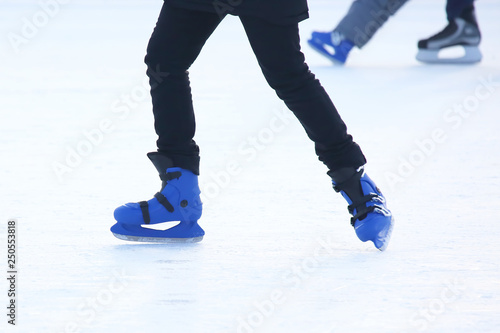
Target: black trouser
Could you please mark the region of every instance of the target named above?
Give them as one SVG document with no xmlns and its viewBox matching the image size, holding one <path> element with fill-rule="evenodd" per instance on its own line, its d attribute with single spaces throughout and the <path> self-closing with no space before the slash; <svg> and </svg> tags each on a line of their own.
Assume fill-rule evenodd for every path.
<svg viewBox="0 0 500 333">
<path fill-rule="evenodd" d="M 150 81 L 156 132 L 159 137 L 157 144 L 159 152 L 173 159 L 175 165 L 198 173 L 199 161 L 199 148 L 193 140 L 195 129 L 195 119 L 187 70 L 197 57 L 206 41 L 222 19 L 217 14 L 173 8 L 165 4 L 162 9 L 155 29 L 149 42 L 146 59 Z M 347 133 L 345 125 L 324 89 L 309 69 L 300 50 L 298 24 L 284 26 L 271 24 L 264 20 L 252 17 L 240 17 L 250 43 L 268 83 L 296 116 L 304 127 L 309 138 L 314 141 L 317 154 L 330 170 L 346 167 L 358 167 L 367 163 L 359 147 Z"/>
</svg>

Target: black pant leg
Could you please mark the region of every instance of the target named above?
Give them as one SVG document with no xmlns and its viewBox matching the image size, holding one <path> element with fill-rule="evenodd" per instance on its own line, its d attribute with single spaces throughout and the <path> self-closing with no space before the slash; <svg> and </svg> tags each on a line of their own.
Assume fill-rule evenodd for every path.
<svg viewBox="0 0 500 333">
<path fill-rule="evenodd" d="M 448 0 L 446 4 L 446 11 L 448 20 L 452 20 L 460 16 L 464 11 L 465 10 L 470 9 L 468 10 L 473 10 L 474 6 L 474 0 Z"/>
<path fill-rule="evenodd" d="M 187 70 L 196 59 L 206 41 L 218 25 L 222 19 L 218 14 L 187 10 L 176 8 L 164 3 L 156 26 L 149 42 L 145 59 L 148 68 L 147 73 L 150 83 L 154 117 L 155 121 L 155 129 L 158 136 L 157 144 L 159 152 L 171 158 L 176 166 L 197 172 L 199 165 L 199 149 L 193 139 L 195 132 L 195 117 L 193 108 L 190 84 Z"/>
<path fill-rule="evenodd" d="M 359 167 L 367 162 L 359 147 L 348 133 L 345 125 L 330 98 L 320 83 L 310 71 L 300 48 L 298 24 L 284 25 L 274 25 L 258 18 L 242 16 L 240 17 L 253 50 L 264 75 L 268 83 L 300 121 L 309 137 L 315 144 L 316 153 L 321 161 L 332 171 L 344 167 Z"/>
</svg>

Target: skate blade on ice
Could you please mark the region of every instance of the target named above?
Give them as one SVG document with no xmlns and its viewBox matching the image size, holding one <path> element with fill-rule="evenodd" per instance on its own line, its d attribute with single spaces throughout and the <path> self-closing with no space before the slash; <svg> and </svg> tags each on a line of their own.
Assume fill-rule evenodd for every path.
<svg viewBox="0 0 500 333">
<path fill-rule="evenodd" d="M 204 230 L 200 227 L 196 221 L 190 221 L 186 222 L 182 221 L 176 225 L 165 230 L 157 230 L 158 227 L 154 228 L 137 225 L 117 223 L 111 227 L 111 231 L 116 238 L 129 241 L 142 242 L 167 243 L 191 243 L 200 242 L 205 234 Z"/>
<path fill-rule="evenodd" d="M 477 46 L 463 46 L 463 50 L 464 52 L 462 56 L 454 57 L 445 57 L 441 56 L 443 52 L 451 48 L 444 48 L 439 50 L 423 49 L 419 49 L 416 58 L 420 62 L 432 64 L 471 64 L 479 62 L 482 60 L 482 54 Z"/>
<path fill-rule="evenodd" d="M 117 238 L 122 240 L 138 242 L 155 243 L 194 243 L 202 241 L 203 237 L 203 236 L 191 238 L 170 238 L 154 237 L 132 236 L 128 235 L 124 235 L 113 233 L 113 235 Z"/>
</svg>

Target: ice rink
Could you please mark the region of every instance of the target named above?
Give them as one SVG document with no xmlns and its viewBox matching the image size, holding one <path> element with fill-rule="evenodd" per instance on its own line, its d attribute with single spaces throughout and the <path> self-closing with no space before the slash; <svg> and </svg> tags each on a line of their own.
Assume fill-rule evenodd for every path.
<svg viewBox="0 0 500 333">
<path fill-rule="evenodd" d="M 500 20 L 500 0 L 480 0 L 476 6 L 483 39 L 480 47 L 484 57 L 478 66 L 422 65 L 415 60 L 417 41 L 441 30 L 445 24 L 444 1 L 424 0 L 410 2 L 386 24 L 364 49 L 353 51 L 345 68 L 334 67 L 305 43 L 312 30 L 331 30 L 346 11 L 352 1 L 309 0 L 310 18 L 300 24 L 303 50 L 308 64 L 323 84 L 368 160 L 366 171 L 385 193 L 396 220 L 392 241 L 385 253 L 359 241 L 350 225 L 346 202 L 337 194 L 302 127 L 265 82 L 237 17 L 227 17 L 215 32 L 190 71 L 197 121 L 196 141 L 202 148 L 200 185 L 205 209 L 199 223 L 207 231 L 203 242 L 194 244 L 136 244 L 115 239 L 110 232 L 115 208 L 124 203 L 149 199 L 160 188 L 160 179 L 145 154 L 156 149 L 150 98 L 146 85 L 144 51 L 163 2 L 159 0 L 51 1 L 2 0 L 0 14 L 0 164 L 0 296 L 0 332 L 239 332 L 385 333 L 416 332 L 500 332 Z M 9 324 L 7 224 L 10 219 L 17 219 L 16 326 Z"/>
</svg>

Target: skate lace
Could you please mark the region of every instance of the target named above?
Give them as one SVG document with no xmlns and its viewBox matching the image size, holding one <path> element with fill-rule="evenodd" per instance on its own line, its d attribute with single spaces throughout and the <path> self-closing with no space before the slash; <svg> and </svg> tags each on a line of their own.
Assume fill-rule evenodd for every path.
<svg viewBox="0 0 500 333">
<path fill-rule="evenodd" d="M 169 201 L 161 192 L 157 192 L 154 196 L 161 205 L 170 213 L 174 212 L 174 207 Z M 162 191 L 168 182 L 169 181 L 180 178 L 182 174 L 179 170 L 174 172 L 168 172 L 164 174 L 160 174 L 160 178 L 163 182 Z M 149 212 L 149 203 L 146 201 L 142 201 L 138 203 L 142 213 L 145 224 L 149 224 L 151 220 Z"/>
</svg>

